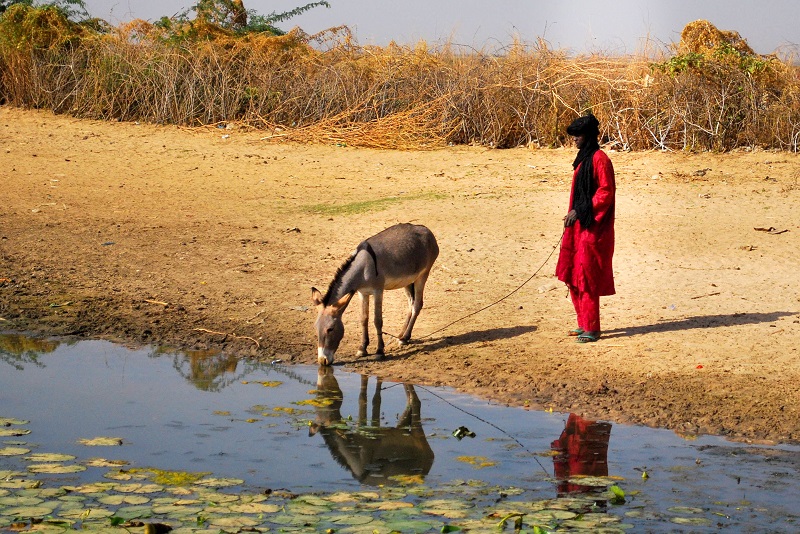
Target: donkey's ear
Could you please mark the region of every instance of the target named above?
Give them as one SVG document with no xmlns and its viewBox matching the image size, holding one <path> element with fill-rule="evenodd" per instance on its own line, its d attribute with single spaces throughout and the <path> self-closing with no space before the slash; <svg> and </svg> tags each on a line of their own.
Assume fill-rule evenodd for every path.
<svg viewBox="0 0 800 534">
<path fill-rule="evenodd" d="M 311 288 L 312 292 L 312 302 L 315 306 L 319 306 L 322 305 L 323 297 L 323 296 L 319 290 L 314 287 Z"/>
<path fill-rule="evenodd" d="M 335 303 L 334 302 L 333 307 L 337 310 L 344 310 L 348 305 L 353 296 L 354 296 L 355 292 L 352 292 L 345 295 Z"/>
</svg>

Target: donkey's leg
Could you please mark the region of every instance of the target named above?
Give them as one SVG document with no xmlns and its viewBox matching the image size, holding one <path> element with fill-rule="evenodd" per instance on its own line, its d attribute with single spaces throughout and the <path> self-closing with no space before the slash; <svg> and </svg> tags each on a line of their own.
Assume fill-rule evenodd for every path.
<svg viewBox="0 0 800 534">
<path fill-rule="evenodd" d="M 414 290 L 415 284 L 413 283 L 404 288 L 408 302 L 408 312 L 401 331 L 401 335 L 406 332 L 409 323 L 413 312 L 414 294 Z M 402 345 L 404 342 L 401 338 L 399 342 Z"/>
<path fill-rule="evenodd" d="M 411 334 L 416 320 L 423 306 L 424 301 L 423 297 L 425 284 L 430 273 L 430 269 L 429 269 L 420 274 L 419 278 L 413 283 L 414 289 L 414 297 L 411 312 L 406 326 L 402 334 L 399 339 L 400 343 L 405 343 L 411 338 Z"/>
<path fill-rule="evenodd" d="M 374 325 L 376 329 L 377 337 L 377 342 L 376 359 L 381 359 L 385 356 L 384 352 L 383 327 L 382 311 L 383 299 L 383 289 L 377 289 L 374 293 Z"/>
<path fill-rule="evenodd" d="M 380 427 L 381 404 L 382 402 L 381 392 L 382 388 L 382 380 L 379 378 L 377 378 L 376 383 L 375 392 L 372 399 L 372 407 L 371 405 L 372 414 L 371 423 L 373 427 Z"/>
<path fill-rule="evenodd" d="M 362 339 L 360 348 L 356 354 L 357 359 L 367 355 L 367 348 L 369 344 L 369 295 L 359 292 L 359 295 L 361 299 L 361 317 L 360 317 L 362 329 Z"/>
<path fill-rule="evenodd" d="M 366 426 L 368 413 L 367 408 L 367 401 L 368 385 L 369 375 L 361 375 L 360 387 L 358 401 L 358 417 L 357 421 L 358 427 Z"/>
</svg>

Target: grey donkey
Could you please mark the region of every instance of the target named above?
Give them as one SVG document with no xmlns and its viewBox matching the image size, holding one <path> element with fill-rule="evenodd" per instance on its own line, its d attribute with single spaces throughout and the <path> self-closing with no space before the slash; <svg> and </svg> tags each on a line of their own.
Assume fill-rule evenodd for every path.
<svg viewBox="0 0 800 534">
<path fill-rule="evenodd" d="M 324 296 L 320 291 L 312 287 L 312 301 L 319 311 L 315 326 L 318 337 L 318 364 L 323 365 L 333 365 L 334 355 L 344 335 L 342 316 L 355 293 L 359 293 L 361 304 L 362 341 L 356 357 L 365 356 L 369 342 L 369 297 L 374 295 L 374 324 L 377 334 L 376 359 L 383 359 L 384 352 L 382 306 L 384 290 L 390 290 L 404 288 L 408 299 L 409 309 L 402 332 L 398 338 L 400 344 L 406 343 L 411 337 L 413 327 L 423 305 L 423 295 L 426 282 L 439 252 L 438 244 L 432 232 L 426 226 L 402 223 L 390 227 L 363 241 L 352 255 L 339 267 Z"/>
</svg>

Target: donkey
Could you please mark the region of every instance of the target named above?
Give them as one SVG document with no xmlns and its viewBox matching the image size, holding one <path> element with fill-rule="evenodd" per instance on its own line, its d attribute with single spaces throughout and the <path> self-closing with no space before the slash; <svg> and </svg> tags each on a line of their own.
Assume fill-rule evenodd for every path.
<svg viewBox="0 0 800 534">
<path fill-rule="evenodd" d="M 401 223 L 390 227 L 367 239 L 357 246 L 357 250 L 339 267 L 324 296 L 312 286 L 312 301 L 319 311 L 315 325 L 318 337 L 318 364 L 323 365 L 333 365 L 334 355 L 344 335 L 343 314 L 354 295 L 357 291 L 361 299 L 362 342 L 356 356 L 361 357 L 365 355 L 369 342 L 369 296 L 374 295 L 374 324 L 377 334 L 376 359 L 383 359 L 384 352 L 382 306 L 384 290 L 404 288 L 409 302 L 409 311 L 398 340 L 401 345 L 409 341 L 416 320 L 423 306 L 424 288 L 430 272 L 439 252 L 438 244 L 432 232 L 426 226 Z"/>
</svg>

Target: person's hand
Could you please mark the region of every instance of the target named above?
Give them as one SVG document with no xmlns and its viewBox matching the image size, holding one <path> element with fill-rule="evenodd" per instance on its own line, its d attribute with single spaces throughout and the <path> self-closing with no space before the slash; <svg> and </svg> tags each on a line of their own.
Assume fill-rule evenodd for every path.
<svg viewBox="0 0 800 534">
<path fill-rule="evenodd" d="M 565 227 L 569 227 L 573 225 L 577 220 L 577 213 L 574 209 L 569 211 L 567 215 L 564 218 L 564 225 Z"/>
</svg>

